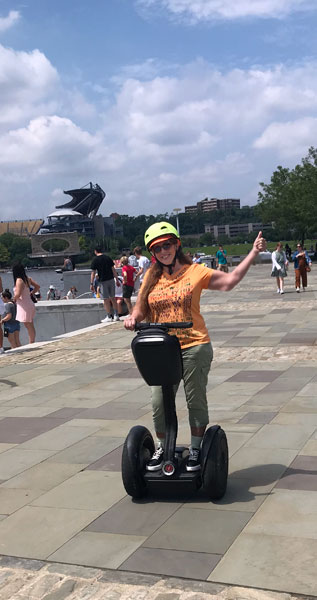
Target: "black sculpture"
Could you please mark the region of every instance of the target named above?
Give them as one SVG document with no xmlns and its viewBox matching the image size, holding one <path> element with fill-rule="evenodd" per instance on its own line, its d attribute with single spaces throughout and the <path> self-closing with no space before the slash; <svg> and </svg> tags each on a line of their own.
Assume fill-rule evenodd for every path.
<svg viewBox="0 0 317 600">
<path fill-rule="evenodd" d="M 65 191 L 64 192 L 72 197 L 72 200 L 65 204 L 56 206 L 57 209 L 62 208 L 71 209 L 80 213 L 84 216 L 91 218 L 95 217 L 104 199 L 106 194 L 98 184 L 93 185 L 90 181 L 89 187 L 85 186 L 83 188 Z"/>
</svg>

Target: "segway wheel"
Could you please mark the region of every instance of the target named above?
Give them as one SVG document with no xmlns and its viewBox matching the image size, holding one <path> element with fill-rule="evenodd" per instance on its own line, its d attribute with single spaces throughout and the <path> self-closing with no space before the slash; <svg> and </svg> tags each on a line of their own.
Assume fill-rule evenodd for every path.
<svg viewBox="0 0 317 600">
<path fill-rule="evenodd" d="M 213 428 L 212 427 L 205 432 L 206 440 L 204 437 L 203 445 L 205 445 L 205 459 L 202 472 L 202 487 L 207 496 L 212 500 L 218 500 L 222 498 L 226 491 L 228 474 L 228 448 L 226 434 L 219 426 L 215 433 L 212 432 Z M 210 436 L 207 435 L 210 431 Z"/>
<path fill-rule="evenodd" d="M 149 430 L 142 426 L 134 426 L 130 431 L 125 441 L 122 456 L 122 481 L 127 494 L 134 498 L 140 498 L 146 494 L 146 483 L 144 477 L 147 462 L 151 459 L 155 448 L 153 438 Z"/>
</svg>

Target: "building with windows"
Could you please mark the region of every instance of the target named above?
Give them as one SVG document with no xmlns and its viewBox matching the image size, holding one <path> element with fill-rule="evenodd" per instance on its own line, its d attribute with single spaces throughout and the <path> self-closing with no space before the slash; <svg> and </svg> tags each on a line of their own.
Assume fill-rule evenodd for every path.
<svg viewBox="0 0 317 600">
<path fill-rule="evenodd" d="M 213 225 L 209 224 L 205 224 L 205 233 L 211 233 L 214 239 L 217 239 L 222 236 L 226 236 L 229 238 L 234 238 L 238 236 L 244 235 L 248 235 L 250 233 L 262 231 L 272 228 L 272 224 L 268 224 L 264 225 L 261 223 L 232 223 L 234 224 Z"/>
<path fill-rule="evenodd" d="M 221 199 L 215 198 L 206 198 L 201 201 L 196 203 L 196 205 L 189 206 L 185 206 L 185 212 L 189 213 L 204 212 L 202 213 L 210 212 L 216 210 L 222 210 L 227 211 L 233 208 L 240 209 L 240 199 L 234 198 L 225 198 Z"/>
</svg>

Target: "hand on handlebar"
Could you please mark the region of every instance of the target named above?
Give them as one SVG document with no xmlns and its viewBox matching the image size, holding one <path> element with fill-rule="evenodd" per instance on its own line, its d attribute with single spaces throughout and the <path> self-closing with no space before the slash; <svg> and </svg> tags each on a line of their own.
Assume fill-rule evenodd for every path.
<svg viewBox="0 0 317 600">
<path fill-rule="evenodd" d="M 130 315 L 124 320 L 124 327 L 129 330 L 133 331 L 135 330 L 135 326 L 137 322 L 135 318 Z"/>
</svg>

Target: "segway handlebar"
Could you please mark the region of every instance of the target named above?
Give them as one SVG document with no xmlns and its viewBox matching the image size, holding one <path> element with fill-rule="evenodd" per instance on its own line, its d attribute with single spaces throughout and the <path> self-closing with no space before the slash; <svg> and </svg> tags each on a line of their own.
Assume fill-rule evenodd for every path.
<svg viewBox="0 0 317 600">
<path fill-rule="evenodd" d="M 145 323 L 137 323 L 135 326 L 135 331 L 140 331 L 146 329 L 152 328 L 177 329 L 181 329 L 190 328 L 194 325 L 193 324 L 192 322 L 166 322 L 161 323 L 155 322 L 149 322 Z"/>
</svg>

